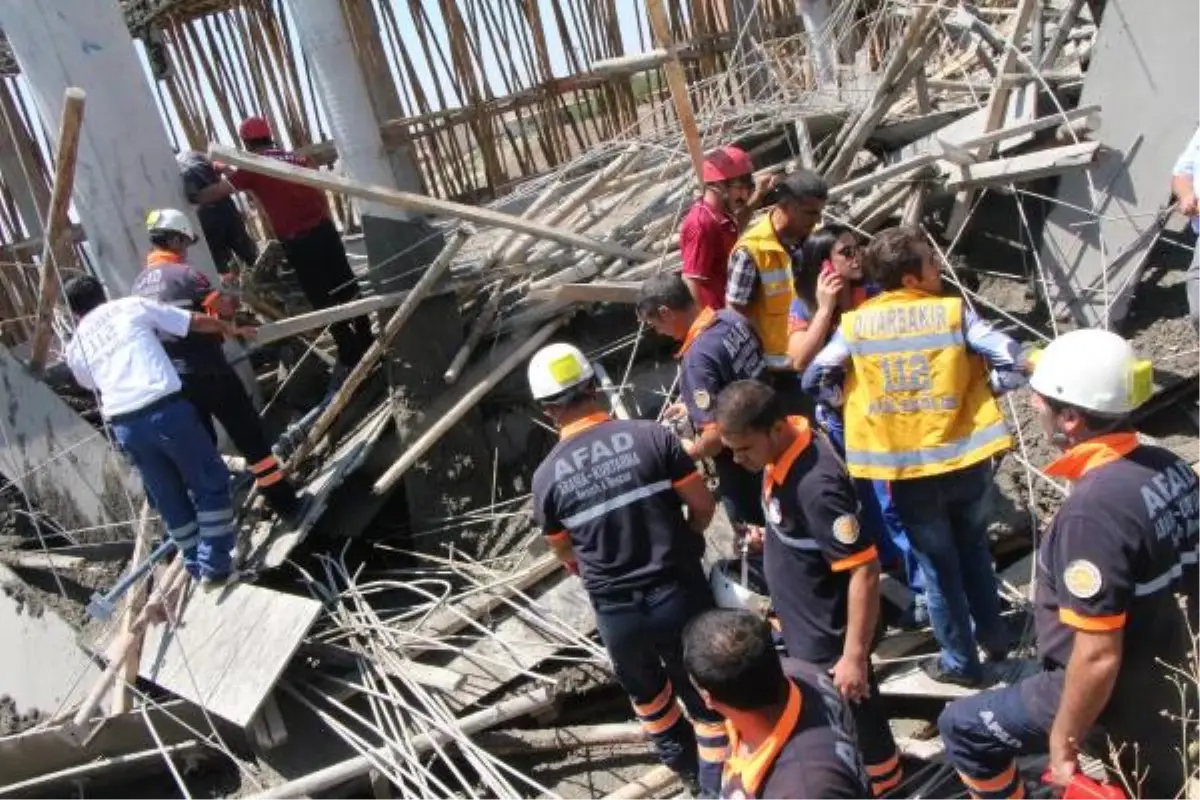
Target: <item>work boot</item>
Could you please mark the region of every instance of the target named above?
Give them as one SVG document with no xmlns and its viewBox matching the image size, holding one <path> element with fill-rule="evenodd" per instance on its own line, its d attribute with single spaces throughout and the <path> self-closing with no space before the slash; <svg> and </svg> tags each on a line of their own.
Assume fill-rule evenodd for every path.
<svg viewBox="0 0 1200 800">
<path fill-rule="evenodd" d="M 987 683 L 982 675 L 972 676 L 947 669 L 942 662 L 940 656 L 924 661 L 921 666 L 923 672 L 930 678 L 936 682 L 955 685 L 971 689 L 983 689 Z"/>
</svg>

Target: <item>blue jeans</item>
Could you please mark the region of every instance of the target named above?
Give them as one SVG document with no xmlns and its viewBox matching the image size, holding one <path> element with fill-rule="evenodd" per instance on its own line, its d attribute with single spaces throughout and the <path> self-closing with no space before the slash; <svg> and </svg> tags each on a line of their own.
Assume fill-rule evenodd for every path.
<svg viewBox="0 0 1200 800">
<path fill-rule="evenodd" d="M 592 597 L 599 635 L 611 658 L 618 683 L 630 697 L 639 720 L 661 761 L 681 776 L 698 778 L 702 797 L 719 797 L 721 773 L 728 744 L 722 717 L 707 707 L 689 678 L 682 661 L 682 632 L 689 621 L 714 606 L 709 586 L 697 564 L 695 574 L 648 588 Z M 692 724 L 680 712 L 677 697 L 686 709 Z"/>
<path fill-rule="evenodd" d="M 1006 649 L 1007 641 L 1001 622 L 997 582 L 987 536 L 986 499 L 992 488 L 991 464 L 986 461 L 958 471 L 931 477 L 894 481 L 890 483 L 894 507 L 904 525 L 925 580 L 926 599 L 934 634 L 942 650 L 941 658 L 944 669 L 976 679 L 982 672 L 975 645 L 976 637 L 987 651 L 1000 652 Z"/>
<path fill-rule="evenodd" d="M 230 475 L 193 406 L 183 399 L 173 399 L 161 404 L 154 404 L 146 410 L 113 418 L 111 425 L 118 445 L 138 470 L 150 502 L 162 517 L 168 533 L 182 554 L 187 570 L 195 577 L 223 578 L 229 574 L 236 537 L 229 485 Z"/>
<path fill-rule="evenodd" d="M 897 564 L 901 569 L 907 585 L 915 594 L 924 592 L 924 583 L 919 564 L 914 554 L 903 524 L 894 508 L 889 482 L 880 480 L 854 479 L 855 490 L 861 507 L 861 523 L 872 534 L 880 553 L 881 563 L 890 568 Z M 845 449 L 844 424 L 840 412 L 823 404 L 817 404 L 815 417 L 839 453 L 844 457 Z"/>
</svg>

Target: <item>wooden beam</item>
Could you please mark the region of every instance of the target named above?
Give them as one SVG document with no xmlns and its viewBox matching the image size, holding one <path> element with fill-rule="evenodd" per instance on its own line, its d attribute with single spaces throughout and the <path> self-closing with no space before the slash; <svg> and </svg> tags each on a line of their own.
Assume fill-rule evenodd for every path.
<svg viewBox="0 0 1200 800">
<path fill-rule="evenodd" d="M 1061 114 L 1052 114 L 1023 123 L 984 133 L 961 142 L 947 143 L 940 135 L 935 137 L 936 142 L 943 145 L 949 144 L 954 147 L 966 150 L 970 150 L 1001 143 L 1011 138 L 1036 132 L 1065 123 L 1072 123 L 1100 112 L 1101 106 L 1096 104 L 1076 108 Z"/>
<path fill-rule="evenodd" d="M 640 724 L 633 722 L 575 726 L 560 728 L 523 730 L 519 729 L 485 732 L 473 738 L 474 743 L 495 755 L 512 755 L 542 752 L 566 751 L 595 746 L 611 746 L 635 744 L 646 746 L 646 735 Z"/>
<path fill-rule="evenodd" d="M 952 166 L 950 175 L 945 187 L 952 190 L 971 189 L 987 185 L 999 186 L 1028 181 L 1056 174 L 1091 163 L 1100 146 L 1099 142 L 1092 141 L 1049 149 L 1013 157 L 984 162 L 966 167 Z"/>
<path fill-rule="evenodd" d="M 409 292 L 405 291 L 355 300 L 325 309 L 321 309 L 269 323 L 258 327 L 254 340 L 255 345 L 263 345 L 347 319 L 399 305 L 407 298 Z"/>
<path fill-rule="evenodd" d="M 620 56 L 596 61 L 591 64 L 591 73 L 605 75 L 617 75 L 632 74 L 659 67 L 670 59 L 670 55 L 666 49 L 661 47 L 644 53 Z"/>
<path fill-rule="evenodd" d="M 647 11 L 655 39 L 659 47 L 666 50 L 668 57 L 664 64 L 668 85 L 697 181 L 703 184 L 703 152 L 698 128 L 695 119 L 688 90 L 686 77 L 676 50 L 663 0 L 647 0 Z"/>
<path fill-rule="evenodd" d="M 517 216 L 488 209 L 368 184 L 317 170 L 300 167 L 214 143 L 209 148 L 209 158 L 240 168 L 325 191 L 340 193 L 418 213 L 452 217 L 486 226 L 514 230 L 583 250 L 617 258 L 640 262 L 652 258 L 653 254 L 634 250 L 609 242 L 605 242 L 567 230 L 546 226 Z"/>
<path fill-rule="evenodd" d="M 37 374 L 44 368 L 52 334 L 52 317 L 61 292 L 58 269 L 70 263 L 72 243 L 66 235 L 70 224 L 68 214 L 72 191 L 85 103 L 85 92 L 72 86 L 66 90 L 55 151 L 55 173 L 49 208 L 46 215 L 44 244 L 39 274 L 38 307 L 31 347 L 30 367 Z"/>
</svg>

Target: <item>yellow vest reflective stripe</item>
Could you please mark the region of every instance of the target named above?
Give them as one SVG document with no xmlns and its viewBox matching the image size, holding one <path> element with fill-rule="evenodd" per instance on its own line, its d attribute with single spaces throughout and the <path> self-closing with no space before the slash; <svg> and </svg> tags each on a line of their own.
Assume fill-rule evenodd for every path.
<svg viewBox="0 0 1200 800">
<path fill-rule="evenodd" d="M 847 375 L 845 408 L 846 462 L 851 476 L 882 480 L 906 479 L 943 474 L 970 466 L 1012 446 L 1008 430 L 988 383 L 986 363 L 966 348 L 961 299 L 932 296 L 919 291 L 899 290 L 878 295 L 842 317 L 840 331 L 851 353 L 851 367 Z"/>
<path fill-rule="evenodd" d="M 761 340 L 768 366 L 775 368 L 788 368 L 787 349 L 788 340 L 787 317 L 794 294 L 791 253 L 778 241 L 768 212 L 748 227 L 735 245 L 735 249 L 744 249 L 749 253 L 758 273 L 760 285 L 753 297 L 747 310 L 747 317 Z"/>
</svg>

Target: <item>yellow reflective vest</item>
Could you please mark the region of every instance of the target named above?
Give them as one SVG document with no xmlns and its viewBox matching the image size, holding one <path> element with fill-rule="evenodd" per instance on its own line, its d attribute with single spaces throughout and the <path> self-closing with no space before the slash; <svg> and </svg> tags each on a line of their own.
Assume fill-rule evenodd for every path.
<svg viewBox="0 0 1200 800">
<path fill-rule="evenodd" d="M 769 368 L 790 368 L 790 362 L 787 356 L 788 336 L 788 315 L 792 299 L 795 295 L 791 253 L 779 242 L 768 212 L 747 228 L 737 242 L 734 249 L 747 249 L 758 272 L 759 286 L 748 307 L 747 316 L 762 343 Z"/>
<path fill-rule="evenodd" d="M 961 298 L 933 296 L 913 289 L 884 292 L 843 315 L 839 328 L 852 358 L 847 377 L 844 406 L 847 468 L 853 477 L 894 480 L 939 475 L 968 467 L 1012 446 L 1008 429 L 990 388 L 985 361 L 966 347 Z"/>
</svg>

